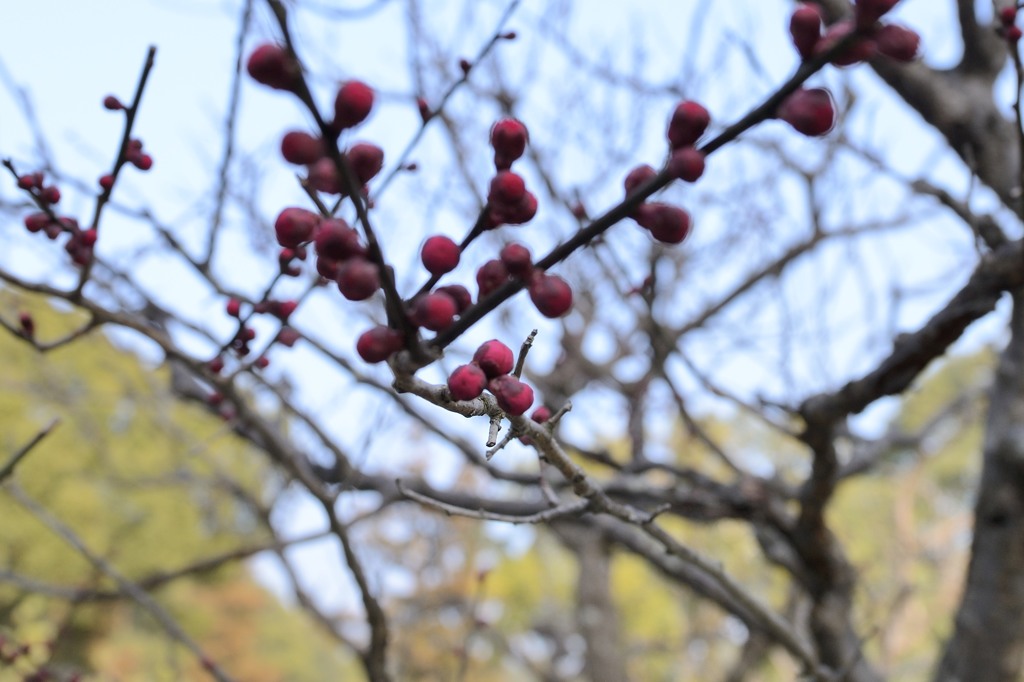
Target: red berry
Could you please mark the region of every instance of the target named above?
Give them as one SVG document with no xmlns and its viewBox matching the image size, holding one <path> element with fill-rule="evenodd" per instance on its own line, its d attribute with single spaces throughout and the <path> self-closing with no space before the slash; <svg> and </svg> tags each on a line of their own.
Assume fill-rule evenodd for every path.
<svg viewBox="0 0 1024 682">
<path fill-rule="evenodd" d="M 410 313 L 410 317 L 414 324 L 436 332 L 447 328 L 452 322 L 458 311 L 456 301 L 447 294 L 442 292 L 434 292 L 421 297 L 414 302 Z"/>
<path fill-rule="evenodd" d="M 654 238 L 664 243 L 673 244 L 681 243 L 688 235 L 691 229 L 692 221 L 689 213 L 678 207 L 661 203 L 651 203 L 640 206 L 634 217 L 638 223 L 649 230 Z"/>
<path fill-rule="evenodd" d="M 209 371 L 215 374 L 219 374 L 224 368 L 224 363 L 223 359 L 219 355 L 209 361 L 207 364 Z"/>
<path fill-rule="evenodd" d="M 475 399 L 481 395 L 487 384 L 487 378 L 485 374 L 477 365 L 470 364 L 457 367 L 449 377 L 447 383 L 452 399 L 458 401 Z"/>
<path fill-rule="evenodd" d="M 357 125 L 366 119 L 372 109 L 374 101 L 374 91 L 363 82 L 356 80 L 345 82 L 339 89 L 334 103 L 335 115 L 333 126 L 334 130 L 338 132 Z"/>
<path fill-rule="evenodd" d="M 322 259 L 341 260 L 356 256 L 363 256 L 367 252 L 360 242 L 358 233 L 344 220 L 340 218 L 332 218 L 321 222 L 315 234 L 314 243 L 318 256 Z M 323 276 L 328 277 L 327 273 L 321 272 Z"/>
<path fill-rule="evenodd" d="M 649 165 L 645 164 L 633 168 L 627 175 L 624 181 L 624 187 L 626 195 L 631 194 L 636 188 L 645 183 L 657 175 L 657 171 Z"/>
<path fill-rule="evenodd" d="M 1014 25 L 1007 28 L 1005 35 L 1007 42 L 1012 44 L 1017 43 L 1021 39 L 1022 35 L 1022 30 L 1018 27 Z"/>
<path fill-rule="evenodd" d="M 500 407 L 508 414 L 514 416 L 523 415 L 533 403 L 534 395 L 532 388 L 514 376 L 506 374 L 496 377 L 489 382 L 488 388 L 495 396 Z"/>
<path fill-rule="evenodd" d="M 551 410 L 547 407 L 542 405 L 535 409 L 531 416 L 531 420 L 541 424 L 547 422 L 552 416 Z"/>
<path fill-rule="evenodd" d="M 379 173 L 383 166 L 384 154 L 383 150 L 376 145 L 364 142 L 353 145 L 346 155 L 359 184 L 364 185 Z"/>
<path fill-rule="evenodd" d="M 454 241 L 445 236 L 436 235 L 426 239 L 421 249 L 421 260 L 424 266 L 433 276 L 438 277 L 455 269 L 460 261 L 460 249 Z"/>
<path fill-rule="evenodd" d="M 671 175 L 686 182 L 694 182 L 701 177 L 705 169 L 705 155 L 693 147 L 687 146 L 676 149 L 672 154 L 668 163 L 668 170 Z"/>
<path fill-rule="evenodd" d="M 34 233 L 39 232 L 51 224 L 51 220 L 48 214 L 41 212 L 38 212 L 27 215 L 24 219 L 24 223 L 28 231 Z"/>
<path fill-rule="evenodd" d="M 498 120 L 492 127 L 490 133 L 490 141 L 495 153 L 495 165 L 498 170 L 506 170 L 511 167 L 512 163 L 523 155 L 529 137 L 527 129 L 520 121 L 512 118 Z"/>
<path fill-rule="evenodd" d="M 23 335 L 31 339 L 34 335 L 35 328 L 34 324 L 34 320 L 30 313 L 26 312 L 21 312 L 19 315 L 19 322 Z"/>
<path fill-rule="evenodd" d="M 522 177 L 510 171 L 499 171 L 491 182 L 487 202 L 504 205 L 513 205 L 521 202 L 526 193 L 525 182 Z"/>
<path fill-rule="evenodd" d="M 421 117 L 421 119 L 425 124 L 432 117 L 432 113 L 429 104 L 426 99 L 422 97 L 418 97 L 416 101 L 418 111 Z"/>
<path fill-rule="evenodd" d="M 473 363 L 479 366 L 488 378 L 492 378 L 512 372 L 514 364 L 514 357 L 512 351 L 504 344 L 497 340 L 491 340 L 484 343 L 478 348 L 473 357 Z"/>
<path fill-rule="evenodd" d="M 287 162 L 298 165 L 310 165 L 324 156 L 325 152 L 323 140 L 304 131 L 290 131 L 283 136 L 281 142 L 281 152 L 283 157 Z"/>
<path fill-rule="evenodd" d="M 99 234 L 95 228 L 90 228 L 80 233 L 79 239 L 84 246 L 92 248 L 96 242 Z"/>
<path fill-rule="evenodd" d="M 403 339 L 399 332 L 385 326 L 376 326 L 361 335 L 357 341 L 356 348 L 358 353 L 363 360 L 369 363 L 378 363 L 386 360 L 403 347 Z"/>
<path fill-rule="evenodd" d="M 103 102 L 103 106 L 107 109 L 113 111 L 121 110 L 125 108 L 124 106 L 117 97 L 112 95 L 109 95 L 104 98 Z"/>
<path fill-rule="evenodd" d="M 279 302 L 274 313 L 276 317 L 283 321 L 287 321 L 290 316 L 298 308 L 298 302 L 294 300 L 287 300 Z"/>
<path fill-rule="evenodd" d="M 107 174 L 100 177 L 99 180 L 99 186 L 106 191 L 110 191 L 112 188 L 114 183 L 114 179 L 112 175 Z"/>
<path fill-rule="evenodd" d="M 138 168 L 143 171 L 147 171 L 151 169 L 153 164 L 153 158 L 147 154 L 140 154 L 140 155 L 132 157 L 131 162 Z"/>
<path fill-rule="evenodd" d="M 318 256 L 316 260 L 316 268 L 318 273 L 322 277 L 328 280 L 336 280 L 337 278 L 341 263 L 338 260 L 322 256 Z"/>
<path fill-rule="evenodd" d="M 460 314 L 472 305 L 472 298 L 470 293 L 463 285 L 456 284 L 439 287 L 435 291 L 446 293 L 455 301 L 458 313 Z"/>
<path fill-rule="evenodd" d="M 226 310 L 227 314 L 233 317 L 239 317 L 241 307 L 241 303 L 238 299 L 230 298 L 226 305 Z"/>
<path fill-rule="evenodd" d="M 833 100 L 829 91 L 822 88 L 815 88 L 809 89 L 799 88 L 780 104 L 777 114 L 779 118 L 788 123 L 800 133 L 810 136 L 821 136 L 826 134 L 834 127 L 836 118 Z"/>
<path fill-rule="evenodd" d="M 261 356 L 254 361 L 255 367 L 259 369 L 264 369 L 269 366 L 270 362 L 266 356 Z"/>
<path fill-rule="evenodd" d="M 890 58 L 900 62 L 911 62 L 917 58 L 920 46 L 920 36 L 914 31 L 898 24 L 887 24 L 879 28 L 874 36 L 878 52 Z M 1010 39 L 1010 33 L 1015 27 L 1011 27 L 1007 32 L 1007 38 Z M 1017 29 L 1018 39 L 1020 34 L 1020 29 Z"/>
<path fill-rule="evenodd" d="M 999 12 L 999 17 L 1002 24 L 1007 27 L 1013 24 L 1016 20 L 1017 10 L 1016 6 L 1003 7 Z"/>
<path fill-rule="evenodd" d="M 513 205 L 496 207 L 497 213 L 492 212 L 495 218 L 499 218 L 501 222 L 512 225 L 523 224 L 530 221 L 536 214 L 538 207 L 538 203 L 536 197 L 532 193 L 527 191 L 519 202 Z"/>
<path fill-rule="evenodd" d="M 39 193 L 39 198 L 44 202 L 50 204 L 55 204 L 59 202 L 61 197 L 61 194 L 59 190 L 56 186 L 49 186 L 42 189 Z"/>
<path fill-rule="evenodd" d="M 258 47 L 250 54 L 247 64 L 247 71 L 253 79 L 260 83 L 276 89 L 289 90 L 293 89 L 299 80 L 300 72 L 298 64 L 283 46 L 275 44 L 265 44 Z"/>
<path fill-rule="evenodd" d="M 476 276 L 479 291 L 478 296 L 478 300 L 485 297 L 508 281 L 509 275 L 505 265 L 499 260 L 490 260 L 478 269 Z"/>
<path fill-rule="evenodd" d="M 822 16 L 820 8 L 813 4 L 800 4 L 793 13 L 790 22 L 790 31 L 795 47 L 802 58 L 807 59 L 813 56 L 817 44 L 821 37 L 822 23 Z"/>
<path fill-rule="evenodd" d="M 341 179 L 332 160 L 328 158 L 321 158 L 313 164 L 308 167 L 307 178 L 310 185 L 318 191 L 330 194 L 340 194 L 343 190 Z"/>
<path fill-rule="evenodd" d="M 294 345 L 301 337 L 298 331 L 290 327 L 282 327 L 278 334 L 277 338 L 278 342 L 287 347 L 293 347 Z"/>
<path fill-rule="evenodd" d="M 290 207 L 284 209 L 278 216 L 275 222 L 275 232 L 279 244 L 284 247 L 294 248 L 311 239 L 315 230 L 320 222 L 320 216 L 300 207 Z"/>
<path fill-rule="evenodd" d="M 532 257 L 529 249 L 521 244 L 513 242 L 502 248 L 499 257 L 509 274 L 513 277 L 521 279 L 526 279 L 533 270 Z"/>
<path fill-rule="evenodd" d="M 567 313 L 572 305 L 572 291 L 568 283 L 558 276 L 541 273 L 529 284 L 528 291 L 531 299 L 541 314 L 550 318 L 557 318 Z"/>
<path fill-rule="evenodd" d="M 337 281 L 339 290 L 347 299 L 355 301 L 365 300 L 374 294 L 380 287 L 379 271 L 376 265 L 360 257 L 355 257 L 346 261 L 340 266 Z"/>
<path fill-rule="evenodd" d="M 684 146 L 693 145 L 703 134 L 710 123 L 710 114 L 703 106 L 696 102 L 690 101 L 683 101 L 677 106 L 672 115 L 667 132 L 668 141 L 673 149 Z"/>
</svg>

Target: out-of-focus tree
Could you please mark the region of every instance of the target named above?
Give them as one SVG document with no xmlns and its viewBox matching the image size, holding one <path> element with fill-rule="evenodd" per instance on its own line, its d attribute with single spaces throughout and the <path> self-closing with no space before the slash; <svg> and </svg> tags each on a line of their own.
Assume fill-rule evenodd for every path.
<svg viewBox="0 0 1024 682">
<path fill-rule="evenodd" d="M 177 160 L 145 118 L 159 64 L 151 48 L 132 96 L 103 100 L 124 124 L 113 167 L 93 184 L 59 162 L 26 94 L 11 86 L 34 144 L 3 153 L 10 180 L 0 197 L 14 254 L 0 264 L 5 285 L 70 305 L 84 317 L 64 331 L 12 303 L 0 319 L 25 352 L 76 359 L 68 375 L 103 387 L 118 410 L 66 400 L 68 416 L 126 446 L 90 448 L 94 440 L 25 416 L 0 473 L 7 504 L 27 512 L 74 551 L 47 582 L 7 580 L 13 599 L 90 613 L 68 586 L 86 584 L 127 601 L 167 638 L 189 672 L 226 680 L 255 676 L 244 648 L 270 655 L 250 626 L 217 636 L 205 618 L 277 608 L 237 571 L 220 583 L 169 584 L 152 596 L 151 572 L 219 556 L 244 538 L 271 546 L 296 605 L 343 653 L 310 667 L 348 664 L 356 656 L 367 679 L 623 679 L 1015 680 L 1024 665 L 1024 484 L 1024 271 L 1020 31 L 1012 2 L 924 2 L 674 3 L 634 10 L 572 3 L 372 3 L 355 10 L 316 2 L 239 2 L 234 58 L 214 73 L 230 75 L 219 156 L 181 174 L 196 192 L 184 212 L 134 174 Z M 157 520 L 175 503 L 110 477 L 104 459 L 188 474 L 171 500 L 193 495 L 181 525 L 226 524 L 204 544 L 178 528 L 132 524 L 134 508 Z M 165 366 L 118 387 L 99 362 L 81 361 L 102 328 Z M 157 446 L 150 423 L 130 416 L 159 391 L 131 392 L 138 382 L 165 386 L 195 416 Z M 284 551 L 300 519 L 312 520 L 334 553 L 334 572 Z M 57 543 L 36 526 L 10 546 L 9 573 L 33 560 L 50 567 Z M 64 481 L 82 507 L 61 507 L 59 467 L 45 457 L 60 441 L 83 467 Z M 152 649 L 108 634 L 97 651 L 149 661 Z M 189 590 L 211 590 L 205 609 L 181 608 Z M 220 417 L 223 442 L 196 422 L 203 411 Z M 122 553 L 134 533 L 153 550 Z M 186 408 L 148 411 L 155 419 Z"/>
</svg>

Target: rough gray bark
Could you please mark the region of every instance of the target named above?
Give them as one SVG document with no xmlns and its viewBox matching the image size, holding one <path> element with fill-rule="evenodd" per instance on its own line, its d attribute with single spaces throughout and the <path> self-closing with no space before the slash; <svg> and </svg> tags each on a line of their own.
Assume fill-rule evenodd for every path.
<svg viewBox="0 0 1024 682">
<path fill-rule="evenodd" d="M 1001 356 L 991 394 L 986 426 L 982 473 L 975 510 L 975 526 L 966 586 L 956 620 L 956 625 L 934 679 L 938 682 L 1007 682 L 1020 679 L 1024 666 L 1024 506 L 1024 288 L 1015 292 L 1010 341 Z"/>
</svg>

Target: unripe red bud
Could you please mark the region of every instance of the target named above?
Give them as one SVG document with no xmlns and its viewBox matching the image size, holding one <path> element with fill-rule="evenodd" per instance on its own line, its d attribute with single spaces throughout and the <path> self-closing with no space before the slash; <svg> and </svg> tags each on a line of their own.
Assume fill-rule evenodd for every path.
<svg viewBox="0 0 1024 682">
<path fill-rule="evenodd" d="M 294 300 L 287 300 L 279 302 L 274 311 L 275 316 L 284 322 L 294 313 L 298 306 L 298 302 Z"/>
<path fill-rule="evenodd" d="M 423 122 L 426 123 L 431 118 L 432 114 L 429 104 L 426 99 L 422 97 L 418 97 L 416 100 L 417 108 Z"/>
<path fill-rule="evenodd" d="M 383 166 L 384 154 L 383 150 L 375 144 L 362 142 L 356 144 L 347 152 L 346 156 L 358 181 L 362 185 L 367 183 L 380 172 Z"/>
<path fill-rule="evenodd" d="M 299 66 L 284 47 L 276 44 L 265 44 L 256 48 L 251 54 L 247 63 L 247 71 L 253 79 L 260 83 L 276 89 L 289 90 L 293 89 L 298 81 L 300 74 Z"/>
<path fill-rule="evenodd" d="M 473 362 L 478 365 L 488 378 L 493 378 L 511 372 L 514 365 L 514 357 L 512 351 L 504 344 L 497 340 L 491 340 L 484 343 L 478 348 L 473 357 Z"/>
<path fill-rule="evenodd" d="M 686 182 L 694 182 L 701 177 L 705 169 L 705 155 L 693 147 L 687 146 L 675 150 L 672 154 L 668 163 L 668 170 L 671 175 Z"/>
<path fill-rule="evenodd" d="M 360 257 L 355 257 L 346 261 L 340 266 L 337 281 L 339 290 L 347 299 L 355 301 L 365 300 L 374 294 L 380 287 L 379 271 L 376 265 Z"/>
<path fill-rule="evenodd" d="M 275 222 L 275 232 L 279 244 L 284 247 L 294 248 L 311 239 L 320 222 L 320 216 L 300 207 L 290 207 L 284 209 L 278 216 Z"/>
<path fill-rule="evenodd" d="M 440 235 L 435 235 L 426 239 L 421 249 L 421 260 L 424 266 L 433 276 L 438 277 L 455 269 L 460 261 L 460 251 L 458 245 L 448 237 Z"/>
<path fill-rule="evenodd" d="M 436 291 L 448 294 L 455 301 L 457 308 L 457 312 L 460 314 L 472 305 L 472 298 L 470 293 L 464 286 L 457 284 L 453 284 L 440 287 L 438 287 Z"/>
<path fill-rule="evenodd" d="M 476 278 L 479 287 L 478 300 L 485 297 L 508 281 L 509 275 L 505 265 L 499 260 L 489 260 L 477 271 Z"/>
<path fill-rule="evenodd" d="M 241 307 L 241 303 L 238 299 L 230 298 L 226 305 L 226 310 L 227 314 L 231 316 L 236 318 L 240 316 Z"/>
<path fill-rule="evenodd" d="M 363 256 L 366 252 L 365 247 L 360 243 L 358 233 L 342 218 L 332 218 L 321 222 L 315 234 L 314 243 L 317 254 L 322 258 L 334 260 L 341 260 L 356 256 Z M 321 272 L 323 276 L 328 277 L 327 273 Z"/>
<path fill-rule="evenodd" d="M 290 131 L 283 136 L 281 142 L 281 152 L 283 157 L 287 162 L 298 165 L 310 165 L 325 156 L 325 147 L 322 139 L 303 131 Z"/>
<path fill-rule="evenodd" d="M 488 202 L 505 206 L 517 204 L 522 201 L 526 193 L 525 182 L 522 177 L 510 171 L 499 171 L 490 183 Z"/>
<path fill-rule="evenodd" d="M 878 52 L 890 58 L 900 62 L 911 62 L 917 58 L 920 46 L 920 36 L 914 31 L 898 24 L 887 24 L 879 28 L 874 36 Z"/>
<path fill-rule="evenodd" d="M 113 111 L 121 110 L 125 108 L 124 106 L 117 97 L 112 95 L 109 95 L 104 98 L 103 102 L 103 106 L 107 109 Z"/>
<path fill-rule="evenodd" d="M 702 136 L 710 123 L 710 114 L 703 106 L 696 102 L 690 101 L 682 101 L 674 111 L 669 124 L 667 135 L 670 144 L 673 149 L 680 147 L 692 145 Z"/>
<path fill-rule="evenodd" d="M 114 183 L 114 179 L 112 175 L 108 174 L 99 177 L 99 186 L 106 191 L 110 191 L 112 188 Z"/>
<path fill-rule="evenodd" d="M 633 168 L 627 175 L 624 180 L 624 187 L 626 195 L 632 194 L 636 188 L 645 183 L 657 175 L 657 171 L 649 165 L 645 164 Z"/>
<path fill-rule="evenodd" d="M 495 396 L 500 407 L 508 414 L 514 416 L 523 415 L 533 403 L 534 395 L 532 388 L 514 376 L 506 374 L 496 377 L 489 382 L 488 388 Z"/>
<path fill-rule="evenodd" d="M 412 322 L 429 330 L 437 332 L 447 328 L 452 322 L 457 312 L 457 304 L 448 294 L 441 292 L 434 292 L 421 297 L 414 302 L 410 315 Z"/>
<path fill-rule="evenodd" d="M 35 330 L 34 320 L 30 313 L 26 312 L 21 312 L 19 315 L 19 322 L 22 334 L 29 339 L 33 338 Z"/>
<path fill-rule="evenodd" d="M 805 60 L 813 56 L 817 44 L 821 37 L 822 23 L 822 16 L 820 8 L 813 4 L 801 4 L 796 8 L 791 17 L 790 24 L 790 32 L 795 46 L 801 57 Z"/>
<path fill-rule="evenodd" d="M 224 361 L 219 355 L 209 361 L 207 364 L 207 368 L 214 374 L 219 374 L 224 368 Z"/>
<path fill-rule="evenodd" d="M 815 88 L 809 89 L 799 88 L 780 104 L 777 115 L 800 133 L 810 136 L 821 136 L 826 134 L 834 127 L 836 118 L 833 100 L 829 91 L 822 88 Z"/>
<path fill-rule="evenodd" d="M 340 194 L 343 190 L 341 179 L 332 160 L 328 158 L 322 158 L 317 161 L 308 167 L 307 178 L 309 185 L 318 191 L 330 194 Z"/>
<path fill-rule="evenodd" d="M 688 235 L 691 229 L 692 221 L 689 213 L 678 207 L 662 203 L 651 203 L 640 206 L 634 217 L 638 223 L 649 230 L 654 238 L 663 243 L 674 244 L 681 243 Z"/>
<path fill-rule="evenodd" d="M 301 337 L 298 331 L 290 327 L 282 327 L 278 334 L 277 339 L 279 343 L 289 348 L 294 346 L 294 345 Z"/>
<path fill-rule="evenodd" d="M 50 204 L 55 204 L 59 202 L 61 197 L 61 194 L 59 190 L 56 186 L 48 186 L 39 191 L 39 198 L 44 202 Z"/>
<path fill-rule="evenodd" d="M 457 367 L 449 377 L 447 383 L 452 399 L 458 401 L 471 400 L 480 396 L 487 384 L 487 377 L 478 365 L 470 364 Z"/>
<path fill-rule="evenodd" d="M 507 118 L 497 121 L 492 127 L 490 133 L 490 141 L 495 153 L 495 165 L 498 170 L 506 170 L 511 167 L 512 163 L 523 155 L 529 136 L 526 127 L 518 120 L 511 118 Z"/>
<path fill-rule="evenodd" d="M 500 260 L 504 263 L 509 274 L 513 277 L 521 279 L 527 278 L 533 270 L 532 257 L 529 249 L 521 244 L 513 242 L 503 247 L 499 255 Z"/>
<path fill-rule="evenodd" d="M 363 360 L 369 363 L 378 363 L 386 360 L 403 347 L 403 340 L 401 334 L 397 331 L 384 326 L 376 326 L 361 335 L 357 341 L 356 348 L 358 353 Z"/>
<path fill-rule="evenodd" d="M 553 318 L 560 317 L 568 312 L 572 305 L 572 291 L 568 283 L 558 276 L 541 273 L 530 283 L 528 288 L 529 296 L 540 313 L 546 317 Z"/>
<path fill-rule="evenodd" d="M 345 83 L 340 87 L 334 103 L 335 117 L 332 125 L 334 130 L 338 132 L 357 125 L 366 119 L 371 111 L 374 103 L 374 92 L 369 86 L 359 80 L 353 80 Z"/>
<path fill-rule="evenodd" d="M 48 214 L 41 212 L 36 212 L 26 216 L 24 219 L 24 223 L 28 231 L 34 233 L 39 232 L 51 224 L 51 220 Z"/>
</svg>

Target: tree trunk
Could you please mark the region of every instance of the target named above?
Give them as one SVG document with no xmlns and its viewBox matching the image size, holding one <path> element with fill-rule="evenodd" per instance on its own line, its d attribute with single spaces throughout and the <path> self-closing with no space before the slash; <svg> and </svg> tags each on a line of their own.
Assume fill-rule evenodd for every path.
<svg viewBox="0 0 1024 682">
<path fill-rule="evenodd" d="M 934 679 L 938 682 L 1012 682 L 1020 679 L 1024 660 L 1024 288 L 1014 294 L 1010 342 L 1000 357 L 987 415 L 982 472 L 975 512 L 975 528 L 965 589 L 957 615 L 954 633 L 948 642 Z"/>
</svg>

